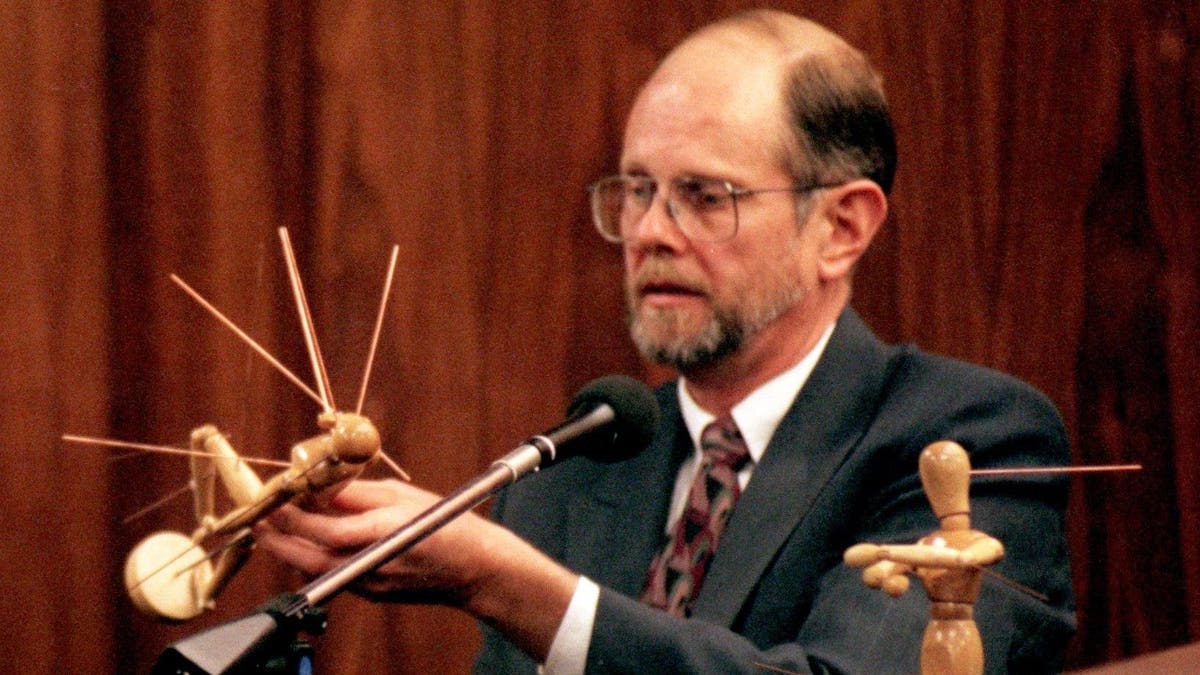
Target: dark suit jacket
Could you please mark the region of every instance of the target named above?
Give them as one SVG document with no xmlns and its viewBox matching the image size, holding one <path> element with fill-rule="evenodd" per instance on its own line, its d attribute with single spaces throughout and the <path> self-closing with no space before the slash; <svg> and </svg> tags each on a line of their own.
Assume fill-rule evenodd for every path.
<svg viewBox="0 0 1200 675">
<path fill-rule="evenodd" d="M 899 600 L 863 585 L 860 570 L 842 564 L 843 550 L 857 542 L 913 542 L 937 526 L 917 476 L 918 454 L 929 442 L 951 439 L 967 448 L 974 468 L 1067 465 L 1070 459 L 1062 423 L 1047 399 L 1023 383 L 993 371 L 878 341 L 853 311 L 844 311 L 821 359 L 778 428 L 731 517 L 690 620 L 670 617 L 637 602 L 650 560 L 663 543 L 668 502 L 679 464 L 692 451 L 672 383 L 656 392 L 664 419 L 649 449 L 634 458 L 608 465 L 580 458 L 550 468 L 513 487 L 496 502 L 494 517 L 570 568 L 596 581 L 602 588 L 588 659 L 588 673 L 765 673 L 764 664 L 794 672 L 916 673 L 929 603 L 918 582 Z M 1063 518 L 1066 499 L 1066 479 L 1044 475 L 972 479 L 972 525 L 1003 541 L 1007 557 L 992 569 L 1049 597 L 1043 602 L 987 576 L 975 609 L 988 671 L 1029 673 L 1057 671 L 1074 622 Z M 485 626 L 485 644 L 476 667 L 480 673 L 533 672 L 530 660 Z"/>
</svg>

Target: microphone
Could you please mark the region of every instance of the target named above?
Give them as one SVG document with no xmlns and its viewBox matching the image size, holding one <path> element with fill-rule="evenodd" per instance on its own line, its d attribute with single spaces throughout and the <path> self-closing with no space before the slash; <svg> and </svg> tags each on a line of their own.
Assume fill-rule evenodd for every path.
<svg viewBox="0 0 1200 675">
<path fill-rule="evenodd" d="M 610 375 L 593 380 L 575 395 L 568 407 L 567 420 L 541 434 L 529 437 L 513 453 L 524 453 L 531 449 L 539 453 L 537 469 L 571 456 L 585 456 L 593 460 L 608 463 L 624 460 L 636 455 L 646 447 L 653 436 L 658 425 L 659 413 L 657 402 L 647 386 L 631 377 L 620 375 Z"/>
</svg>

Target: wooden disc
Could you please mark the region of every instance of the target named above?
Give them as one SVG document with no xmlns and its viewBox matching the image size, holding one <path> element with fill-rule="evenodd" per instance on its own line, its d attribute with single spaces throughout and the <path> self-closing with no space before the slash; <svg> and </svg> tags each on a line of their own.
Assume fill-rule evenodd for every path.
<svg viewBox="0 0 1200 675">
<path fill-rule="evenodd" d="M 206 559 L 206 553 L 187 536 L 177 532 L 161 531 L 146 537 L 130 552 L 125 565 L 125 585 L 131 599 L 141 611 L 170 620 L 182 621 L 193 618 L 203 612 L 206 603 L 200 598 L 200 589 L 207 587 L 213 573 L 212 562 Z"/>
</svg>

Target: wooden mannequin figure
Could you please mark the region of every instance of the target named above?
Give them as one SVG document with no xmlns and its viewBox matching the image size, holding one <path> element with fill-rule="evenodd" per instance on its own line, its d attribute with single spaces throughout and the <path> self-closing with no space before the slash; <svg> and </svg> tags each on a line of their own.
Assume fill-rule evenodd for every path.
<svg viewBox="0 0 1200 675">
<path fill-rule="evenodd" d="M 843 557 L 847 564 L 864 568 L 863 579 L 869 586 L 881 589 L 894 597 L 902 595 L 908 588 L 908 572 L 915 572 L 922 582 L 931 601 L 930 618 L 922 641 L 921 672 L 925 675 L 977 675 L 983 672 L 982 642 L 973 617 L 973 607 L 978 595 L 984 566 L 993 564 L 1004 556 L 1003 546 L 997 539 L 970 527 L 968 498 L 970 467 L 967 454 L 961 446 L 948 440 L 930 444 L 922 453 L 919 462 L 919 472 L 926 493 L 941 527 L 912 545 L 892 545 L 860 544 L 849 548 Z"/>
<path fill-rule="evenodd" d="M 247 560 L 253 546 L 250 526 L 283 504 L 297 499 L 326 504 L 341 487 L 361 474 L 364 468 L 381 455 L 379 433 L 368 418 L 349 412 L 321 412 L 317 425 L 326 432 L 293 445 L 290 466 L 263 482 L 215 427 L 207 424 L 192 431 L 192 482 L 197 527 L 191 536 L 181 532 L 159 531 L 143 539 L 129 554 L 125 568 L 125 586 L 136 607 L 149 614 L 177 622 L 191 619 L 213 606 L 213 601 Z M 218 476 L 235 507 L 222 515 L 216 514 L 214 483 Z M 226 539 L 216 550 L 209 552 L 203 547 L 217 538 Z"/>
<path fill-rule="evenodd" d="M 301 499 L 326 505 L 346 483 L 358 477 L 375 459 L 381 460 L 406 481 L 409 476 L 382 452 L 380 434 L 370 420 L 361 414 L 372 364 L 397 261 L 398 247 L 393 247 L 371 345 L 354 413 L 338 409 L 335 403 L 287 230 L 279 227 L 279 235 L 307 349 L 317 384 L 317 391 L 312 390 L 177 275 L 170 275 L 173 281 L 321 406 L 316 423 L 322 433 L 294 444 L 284 469 L 264 481 L 247 463 L 255 460 L 241 456 L 214 425 L 205 425 L 192 430 L 189 451 L 70 436 L 63 437 L 70 440 L 190 454 L 196 527 L 191 534 L 167 530 L 151 534 L 134 547 L 127 559 L 124 573 L 126 589 L 135 605 L 145 612 L 171 621 L 186 621 L 212 607 L 215 599 L 247 560 L 254 543 L 251 526 L 284 504 Z M 218 478 L 233 505 L 227 512 L 217 513 L 215 497 Z"/>
</svg>

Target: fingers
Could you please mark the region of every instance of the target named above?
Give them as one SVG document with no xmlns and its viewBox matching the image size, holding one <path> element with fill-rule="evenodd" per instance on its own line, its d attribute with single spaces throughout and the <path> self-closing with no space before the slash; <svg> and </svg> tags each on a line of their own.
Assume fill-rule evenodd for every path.
<svg viewBox="0 0 1200 675">
<path fill-rule="evenodd" d="M 310 580 L 343 566 L 353 556 L 328 549 L 307 539 L 282 532 L 269 523 L 263 523 L 256 531 L 258 546 L 282 562 L 292 567 Z M 381 568 L 367 573 L 356 579 L 348 590 L 369 599 L 380 601 L 414 601 L 434 602 L 436 598 L 431 591 L 427 593 L 404 591 L 388 573 L 388 569 L 397 567 L 397 563 L 393 561 Z"/>
<path fill-rule="evenodd" d="M 355 481 L 345 486 L 325 511 L 308 511 L 293 504 L 284 505 L 254 528 L 260 546 L 285 563 L 308 575 L 320 575 L 343 563 L 358 552 L 384 538 L 410 522 L 439 499 L 436 495 L 395 480 Z M 404 601 L 449 602 L 461 596 L 463 567 L 459 558 L 477 560 L 481 547 L 475 539 L 478 517 L 468 513 L 448 523 L 436 533 L 356 581 L 353 591 L 368 597 Z"/>
<path fill-rule="evenodd" d="M 313 514 L 292 505 L 285 505 L 269 518 L 257 524 L 254 530 L 257 545 L 279 560 L 308 576 L 317 576 L 341 565 L 364 548 L 376 542 L 403 524 L 394 509 L 380 509 L 348 515 Z M 375 593 L 381 593 L 388 589 L 387 575 L 380 570 L 361 579 L 358 585 Z"/>
<path fill-rule="evenodd" d="M 345 486 L 330 506 L 335 510 L 324 512 L 310 512 L 291 504 L 284 505 L 255 527 L 255 536 L 261 546 L 282 560 L 308 573 L 320 573 L 349 556 L 390 534 L 438 499 L 435 495 L 394 480 L 376 481 L 355 481 Z"/>
<path fill-rule="evenodd" d="M 350 512 L 364 511 L 394 505 L 400 501 L 400 489 L 404 484 L 391 478 L 382 480 L 360 480 L 354 481 L 345 486 L 333 499 L 331 506 L 339 510 Z"/>
<path fill-rule="evenodd" d="M 349 552 L 358 550 L 378 540 L 407 522 L 402 512 L 395 507 L 380 508 L 353 513 L 339 514 L 315 513 L 305 511 L 293 505 L 285 505 L 276 511 L 267 521 L 278 533 L 308 540 L 318 547 L 336 552 Z"/>
<path fill-rule="evenodd" d="M 911 566 L 887 560 L 883 560 L 865 568 L 862 575 L 865 584 L 870 587 L 881 589 L 895 598 L 907 591 L 909 582 L 907 575 L 914 570 Z"/>
<path fill-rule="evenodd" d="M 256 545 L 273 556 L 310 577 L 315 577 L 339 565 L 342 557 L 306 539 L 281 532 L 268 522 L 264 521 L 258 524 L 254 529 Z"/>
</svg>

